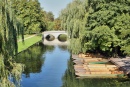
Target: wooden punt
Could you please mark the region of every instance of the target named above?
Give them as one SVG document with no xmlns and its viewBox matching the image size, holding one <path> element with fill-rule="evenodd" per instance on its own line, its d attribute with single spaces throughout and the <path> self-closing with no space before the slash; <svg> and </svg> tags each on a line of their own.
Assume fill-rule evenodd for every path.
<svg viewBox="0 0 130 87">
<path fill-rule="evenodd" d="M 99 60 L 84 60 L 85 63 L 97 62 L 99 62 Z"/>
<path fill-rule="evenodd" d="M 116 68 L 118 66 L 114 65 L 106 65 L 106 67 L 110 67 L 108 68 L 113 67 L 114 68 L 115 67 Z"/>
<path fill-rule="evenodd" d="M 93 72 L 95 71 L 91 71 L 89 72 L 93 75 L 94 74 L 102 74 L 100 75 L 107 74 L 111 74 L 111 72 L 109 71 L 102 71 L 104 72 L 99 71 Z"/>
<path fill-rule="evenodd" d="M 92 59 L 94 58 L 90 59 L 84 59 L 84 61 L 99 61 L 99 59 L 94 59 L 96 58 Z"/>
<path fill-rule="evenodd" d="M 71 58 L 74 60 L 83 60 L 83 58 L 75 57 Z"/>
<path fill-rule="evenodd" d="M 103 60 L 103 58 L 89 58 L 91 59 L 87 58 L 89 59 L 83 59 L 86 60 Z"/>
<path fill-rule="evenodd" d="M 97 61 L 95 62 L 90 62 L 87 64 L 101 64 L 99 65 L 104 64 L 109 63 L 106 61 Z"/>
<path fill-rule="evenodd" d="M 88 69 L 92 72 L 110 72 L 110 70 L 105 68 L 104 69 L 98 68 L 100 69 L 94 68 L 90 68 Z"/>
<path fill-rule="evenodd" d="M 79 56 L 75 54 L 74 55 L 73 53 L 72 58 L 78 58 Z"/>
<path fill-rule="evenodd" d="M 123 74 L 125 72 L 117 70 L 115 71 L 111 71 L 112 74 Z"/>
<path fill-rule="evenodd" d="M 77 69 L 82 69 L 89 70 L 89 68 L 83 67 L 74 67 L 75 71 Z"/>
<path fill-rule="evenodd" d="M 74 67 L 75 71 L 77 69 L 84 69 L 84 67 L 80 68 L 82 67 Z"/>
<path fill-rule="evenodd" d="M 80 54 L 79 53 L 79 57 L 82 58 L 92 58 L 92 55 Z"/>
<path fill-rule="evenodd" d="M 107 69 L 109 69 L 111 71 L 119 70 L 118 67 L 107 67 Z"/>
<path fill-rule="evenodd" d="M 76 72 L 75 75 L 87 74 L 92 74 L 88 71 L 86 72 Z"/>
<path fill-rule="evenodd" d="M 123 78 L 124 76 L 124 74 L 92 74 L 94 75 L 90 74 L 79 74 L 76 76 L 80 76 L 77 78 Z"/>
<path fill-rule="evenodd" d="M 83 64 L 83 62 L 79 61 L 72 61 L 76 64 Z"/>
<path fill-rule="evenodd" d="M 102 55 L 98 54 L 94 55 L 96 54 L 88 53 L 81 53 L 80 52 L 79 57 L 87 58 L 88 57 L 95 58 L 104 57 Z"/>
<path fill-rule="evenodd" d="M 79 65 L 74 65 L 74 68 L 83 68 L 85 66 Z"/>
<path fill-rule="evenodd" d="M 88 72 L 84 69 L 75 69 L 76 72 Z"/>
<path fill-rule="evenodd" d="M 122 77 L 124 76 L 124 72 L 119 70 L 119 68 L 115 65 L 114 65 L 107 60 L 99 57 L 100 58 L 93 58 L 94 55 L 86 54 L 88 55 L 84 54 L 80 54 L 78 55 L 74 55 L 71 57 L 75 60 L 72 61 L 76 64 L 74 65 L 75 75 L 79 77 L 94 78 L 115 78 Z"/>
<path fill-rule="evenodd" d="M 82 69 L 89 70 L 89 68 L 85 67 L 74 67 L 75 71 L 77 69 Z"/>
<path fill-rule="evenodd" d="M 81 59 L 77 60 L 73 60 L 73 62 L 77 61 L 78 62 L 83 62 L 83 60 L 79 60 Z"/>
<path fill-rule="evenodd" d="M 107 66 L 104 65 L 87 65 L 89 68 L 94 67 L 99 68 L 103 68 Z"/>
</svg>

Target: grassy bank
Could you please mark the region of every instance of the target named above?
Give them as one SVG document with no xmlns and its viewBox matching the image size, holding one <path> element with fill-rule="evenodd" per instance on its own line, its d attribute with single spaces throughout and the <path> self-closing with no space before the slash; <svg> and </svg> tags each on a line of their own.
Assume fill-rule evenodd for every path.
<svg viewBox="0 0 130 87">
<path fill-rule="evenodd" d="M 37 42 L 41 40 L 43 38 L 40 36 L 34 36 L 32 37 L 27 39 L 25 38 L 24 42 L 20 41 L 19 43 L 18 41 L 18 52 L 20 52 L 26 49 Z"/>
<path fill-rule="evenodd" d="M 32 36 L 33 35 L 24 35 L 24 39 L 25 38 Z M 22 38 L 20 35 L 17 39 L 18 41 L 23 39 Z"/>
</svg>

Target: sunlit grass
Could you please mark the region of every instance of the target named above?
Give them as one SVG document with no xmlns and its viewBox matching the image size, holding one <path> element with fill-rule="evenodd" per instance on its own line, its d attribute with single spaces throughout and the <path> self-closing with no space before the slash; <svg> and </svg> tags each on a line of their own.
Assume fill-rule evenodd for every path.
<svg viewBox="0 0 130 87">
<path fill-rule="evenodd" d="M 32 36 L 33 35 L 24 35 L 24 39 L 25 38 Z M 20 36 L 19 35 L 17 39 L 19 40 L 22 40 L 22 37 Z"/>
<path fill-rule="evenodd" d="M 43 38 L 40 36 L 36 36 L 32 37 L 28 39 L 26 39 L 23 43 L 22 41 L 18 42 L 18 52 L 20 52 L 26 49 L 37 42 L 41 40 Z"/>
</svg>

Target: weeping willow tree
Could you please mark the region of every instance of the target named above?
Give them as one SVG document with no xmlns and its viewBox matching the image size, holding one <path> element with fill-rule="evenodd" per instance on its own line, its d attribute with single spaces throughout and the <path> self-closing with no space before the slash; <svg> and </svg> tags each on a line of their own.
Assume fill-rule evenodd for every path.
<svg viewBox="0 0 130 87">
<path fill-rule="evenodd" d="M 88 10 L 89 10 L 88 5 L 88 1 L 86 0 L 74 0 L 72 3 L 68 4 L 68 6 L 64 9 L 61 11 L 60 17 L 61 21 L 61 25 L 62 29 L 67 30 L 70 35 L 71 41 L 70 40 L 71 44 L 69 48 L 74 50 L 72 50 L 72 53 L 78 53 L 82 51 L 83 52 L 85 51 L 83 43 L 84 43 L 84 40 L 82 39 L 85 39 L 86 28 L 85 27 L 87 23 L 86 19 L 88 18 L 88 13 L 89 15 Z"/>
<path fill-rule="evenodd" d="M 15 85 L 13 84 L 16 84 L 20 81 L 21 75 L 21 73 L 23 69 L 23 65 L 21 64 L 16 63 L 13 59 L 13 55 L 17 53 L 17 47 L 18 49 L 17 42 L 17 35 L 19 34 L 23 35 L 23 30 L 22 26 L 20 22 L 21 21 L 17 19 L 15 15 L 14 10 L 12 7 L 12 4 L 16 1 L 14 0 L 0 0 L 0 87 L 15 87 Z M 14 80 L 14 83 L 13 82 Z"/>
</svg>

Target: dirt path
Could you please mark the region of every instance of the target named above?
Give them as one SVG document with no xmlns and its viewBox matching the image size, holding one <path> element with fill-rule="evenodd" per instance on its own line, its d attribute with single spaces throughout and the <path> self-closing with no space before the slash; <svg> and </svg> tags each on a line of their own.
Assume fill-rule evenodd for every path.
<svg viewBox="0 0 130 87">
<path fill-rule="evenodd" d="M 26 40 L 35 36 L 36 36 L 36 34 L 25 38 L 23 39 L 25 40 Z M 21 42 L 23 40 L 21 39 L 22 40 L 18 40 L 18 42 Z"/>
</svg>

